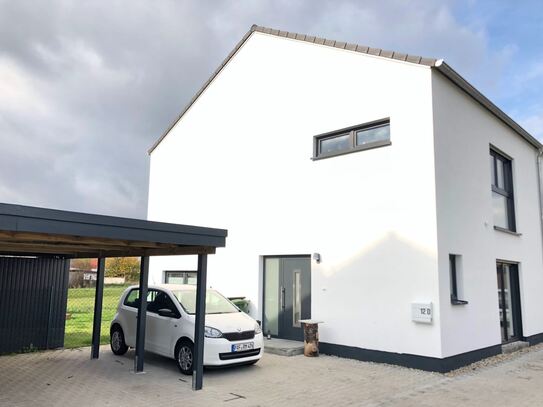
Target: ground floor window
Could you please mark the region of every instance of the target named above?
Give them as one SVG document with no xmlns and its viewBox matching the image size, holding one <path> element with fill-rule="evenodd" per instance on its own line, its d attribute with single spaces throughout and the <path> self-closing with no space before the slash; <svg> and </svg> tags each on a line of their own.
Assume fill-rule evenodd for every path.
<svg viewBox="0 0 543 407">
<path fill-rule="evenodd" d="M 514 341 L 522 338 L 522 328 L 520 306 L 520 294 L 518 270 L 518 264 L 507 263 L 501 262 L 497 262 L 497 276 L 498 294 L 500 318 L 501 335 L 503 343 Z"/>
<path fill-rule="evenodd" d="M 164 271 L 164 282 L 167 284 L 183 284 L 196 285 L 197 279 L 197 271 Z"/>
</svg>

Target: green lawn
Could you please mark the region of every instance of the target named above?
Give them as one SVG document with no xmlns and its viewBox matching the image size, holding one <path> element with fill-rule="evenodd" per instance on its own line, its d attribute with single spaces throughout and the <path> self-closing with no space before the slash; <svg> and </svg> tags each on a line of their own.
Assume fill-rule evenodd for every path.
<svg viewBox="0 0 543 407">
<path fill-rule="evenodd" d="M 71 348 L 91 345 L 94 307 L 94 302 L 95 288 L 72 288 L 68 290 L 67 317 L 65 328 L 65 348 Z M 104 289 L 101 332 L 101 343 L 105 344 L 109 343 L 109 325 L 115 314 L 119 299 L 122 293 L 128 285 L 105 285 Z"/>
</svg>

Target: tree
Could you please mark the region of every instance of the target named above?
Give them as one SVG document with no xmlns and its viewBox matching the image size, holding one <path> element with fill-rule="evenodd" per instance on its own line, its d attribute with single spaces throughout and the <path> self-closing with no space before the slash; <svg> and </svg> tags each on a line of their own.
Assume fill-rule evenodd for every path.
<svg viewBox="0 0 543 407">
<path fill-rule="evenodd" d="M 113 258 L 107 258 L 105 268 L 105 277 L 124 277 L 127 282 L 134 282 L 138 281 L 140 268 L 140 259 L 137 257 L 117 257 Z"/>
<path fill-rule="evenodd" d="M 70 268 L 79 270 L 86 271 L 96 270 L 97 266 L 97 259 L 91 258 L 82 259 L 84 258 L 78 258 L 76 259 L 72 259 L 70 263 Z"/>
</svg>

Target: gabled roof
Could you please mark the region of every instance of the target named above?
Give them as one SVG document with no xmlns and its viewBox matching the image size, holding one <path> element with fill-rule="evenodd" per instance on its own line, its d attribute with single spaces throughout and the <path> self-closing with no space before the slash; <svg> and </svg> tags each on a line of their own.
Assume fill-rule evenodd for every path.
<svg viewBox="0 0 543 407">
<path fill-rule="evenodd" d="M 181 112 L 148 151 L 150 155 L 154 150 L 189 109 L 215 78 L 254 32 L 256 32 L 322 45 L 394 60 L 426 66 L 437 70 L 513 130 L 536 148 L 543 149 L 543 145 L 498 107 L 455 71 L 441 59 L 421 57 L 404 53 L 365 46 L 285 31 L 253 25 L 193 97 Z"/>
</svg>

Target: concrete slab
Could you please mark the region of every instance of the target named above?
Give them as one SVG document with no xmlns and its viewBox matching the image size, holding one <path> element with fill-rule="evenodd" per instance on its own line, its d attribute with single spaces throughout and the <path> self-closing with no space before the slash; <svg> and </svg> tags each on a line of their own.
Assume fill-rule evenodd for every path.
<svg viewBox="0 0 543 407">
<path fill-rule="evenodd" d="M 265 339 L 264 343 L 264 347 L 265 353 L 269 353 L 278 355 L 283 356 L 292 356 L 299 355 L 303 354 L 304 348 L 304 343 L 299 341 L 295 341 L 282 339 L 273 338 L 271 339 Z"/>
<path fill-rule="evenodd" d="M 515 352 L 522 349 L 529 347 L 529 343 L 524 341 L 516 341 L 514 342 L 502 345 L 502 353 L 506 354 Z"/>
</svg>

